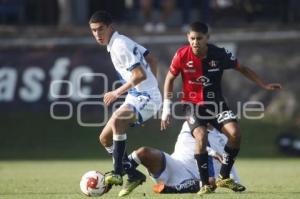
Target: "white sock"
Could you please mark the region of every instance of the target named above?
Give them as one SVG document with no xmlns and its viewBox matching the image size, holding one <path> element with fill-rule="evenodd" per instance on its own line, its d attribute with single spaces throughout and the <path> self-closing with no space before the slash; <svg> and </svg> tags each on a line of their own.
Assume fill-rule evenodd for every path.
<svg viewBox="0 0 300 199">
<path fill-rule="evenodd" d="M 114 145 L 110 145 L 112 146 L 106 147 L 105 148 L 109 154 L 112 154 L 114 149 Z"/>
<path fill-rule="evenodd" d="M 133 151 L 131 154 L 132 159 L 138 164 L 141 164 L 141 161 L 137 155 L 136 151 Z"/>
</svg>

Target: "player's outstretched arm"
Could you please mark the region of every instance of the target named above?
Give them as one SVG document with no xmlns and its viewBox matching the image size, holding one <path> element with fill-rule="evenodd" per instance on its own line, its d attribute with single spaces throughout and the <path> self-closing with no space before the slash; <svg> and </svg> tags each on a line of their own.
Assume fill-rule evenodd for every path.
<svg viewBox="0 0 300 199">
<path fill-rule="evenodd" d="M 166 130 L 170 123 L 171 109 L 171 101 L 173 94 L 173 89 L 174 81 L 176 78 L 176 76 L 175 76 L 169 71 L 165 79 L 164 88 L 164 96 L 163 109 L 161 121 L 161 130 Z"/>
<path fill-rule="evenodd" d="M 267 90 L 278 90 L 282 88 L 281 84 L 277 83 L 271 83 L 265 84 L 261 78 L 252 70 L 248 67 L 241 65 L 235 69 L 245 76 L 249 79 L 256 83 L 259 86 Z"/>
<path fill-rule="evenodd" d="M 149 63 L 151 70 L 155 77 L 157 77 L 157 60 L 155 56 L 150 53 L 146 55 L 145 58 L 147 62 L 148 63 Z"/>
<path fill-rule="evenodd" d="M 127 82 L 121 86 L 117 89 L 113 91 L 109 92 L 104 95 L 104 103 L 108 106 L 116 100 L 117 100 L 118 97 L 126 92 L 131 88 L 135 86 L 147 78 L 146 74 L 144 70 L 141 66 L 138 66 L 132 70 L 132 75 L 130 81 Z"/>
</svg>

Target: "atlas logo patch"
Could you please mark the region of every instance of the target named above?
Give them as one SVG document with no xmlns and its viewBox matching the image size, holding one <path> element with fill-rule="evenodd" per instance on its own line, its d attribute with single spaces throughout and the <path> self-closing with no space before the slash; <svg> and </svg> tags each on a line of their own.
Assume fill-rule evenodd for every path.
<svg viewBox="0 0 300 199">
<path fill-rule="evenodd" d="M 213 60 L 212 60 L 208 63 L 210 67 L 216 67 L 217 65 L 217 61 Z"/>
</svg>

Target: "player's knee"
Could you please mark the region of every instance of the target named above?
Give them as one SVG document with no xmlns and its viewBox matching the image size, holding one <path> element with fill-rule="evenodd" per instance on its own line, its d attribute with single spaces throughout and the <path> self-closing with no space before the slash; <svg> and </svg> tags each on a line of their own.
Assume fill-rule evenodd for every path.
<svg viewBox="0 0 300 199">
<path fill-rule="evenodd" d="M 204 140 L 205 139 L 207 135 L 204 129 L 201 128 L 197 128 L 193 130 L 193 136 L 194 136 L 196 140 Z"/>
<path fill-rule="evenodd" d="M 239 143 L 241 139 L 241 131 L 240 133 L 239 129 L 235 128 L 236 129 L 232 129 L 229 133 L 229 139 L 234 142 Z"/>
<path fill-rule="evenodd" d="M 111 124 L 113 129 L 115 129 L 117 131 L 124 129 L 124 128 L 129 125 L 127 125 L 128 121 L 126 120 L 129 119 L 125 116 L 114 114 L 112 118 Z"/>
<path fill-rule="evenodd" d="M 121 121 L 119 117 L 117 115 L 113 115 L 112 120 L 111 118 L 111 122 L 112 128 L 118 130 L 119 129 L 121 125 Z"/>
</svg>

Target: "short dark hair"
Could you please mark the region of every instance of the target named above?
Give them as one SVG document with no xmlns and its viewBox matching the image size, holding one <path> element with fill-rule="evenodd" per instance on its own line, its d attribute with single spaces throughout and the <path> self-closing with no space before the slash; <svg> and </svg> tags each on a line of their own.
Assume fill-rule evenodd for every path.
<svg viewBox="0 0 300 199">
<path fill-rule="evenodd" d="M 97 11 L 90 17 L 89 24 L 94 23 L 100 23 L 100 22 L 105 24 L 106 25 L 110 25 L 112 22 L 112 18 L 110 13 L 106 11 L 102 10 L 98 10 L 100 11 Z"/>
<path fill-rule="evenodd" d="M 204 23 L 197 21 L 190 24 L 190 30 L 188 31 L 200 32 L 204 34 L 207 34 L 208 32 L 208 26 Z"/>
</svg>

